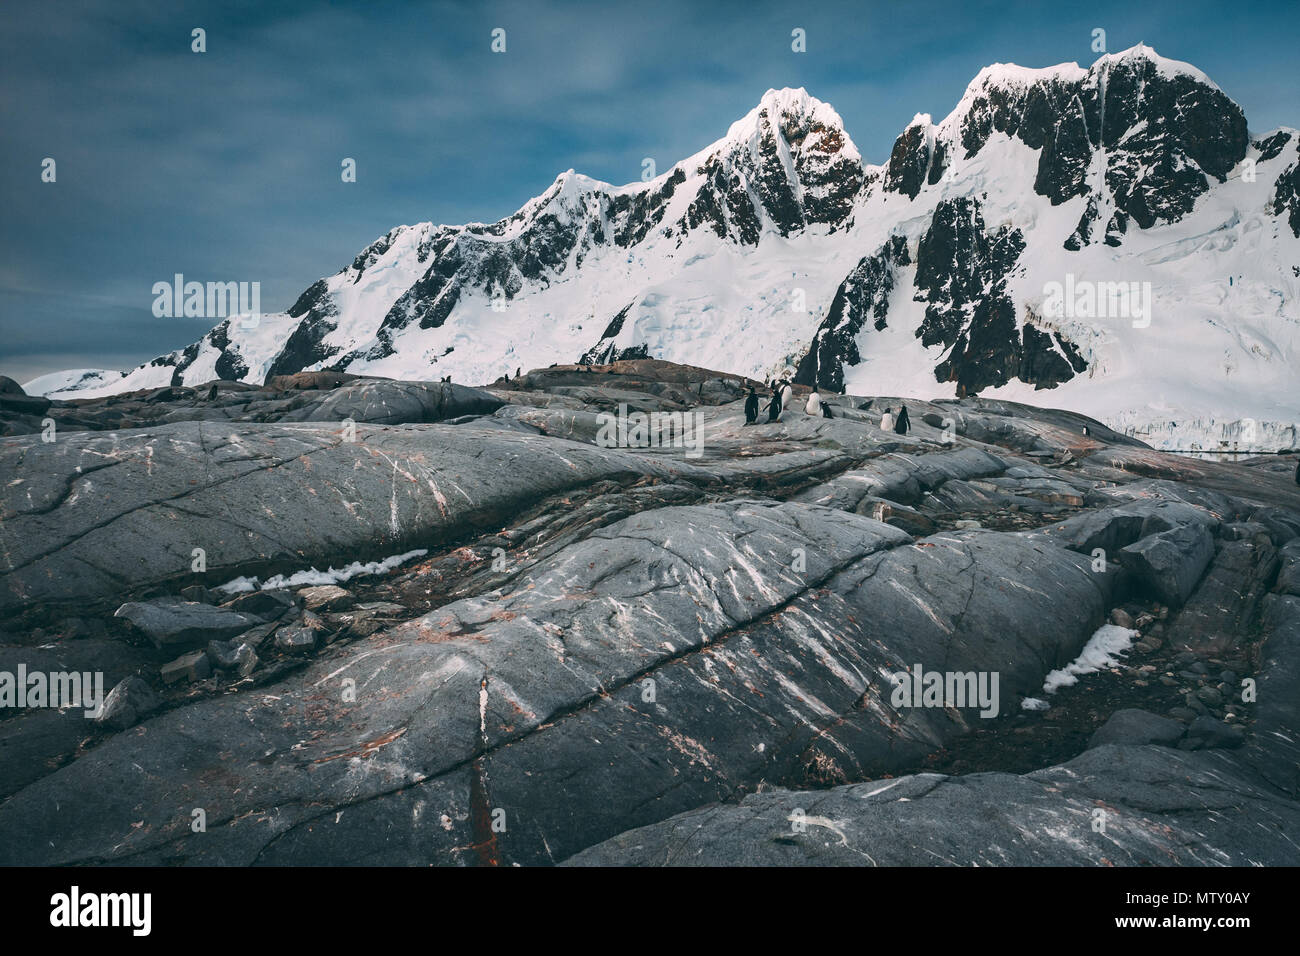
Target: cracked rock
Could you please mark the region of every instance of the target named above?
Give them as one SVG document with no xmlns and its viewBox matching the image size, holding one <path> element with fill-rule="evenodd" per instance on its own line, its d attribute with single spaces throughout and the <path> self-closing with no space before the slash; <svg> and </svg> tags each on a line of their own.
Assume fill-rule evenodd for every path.
<svg viewBox="0 0 1300 956">
<path fill-rule="evenodd" d="M 119 607 L 114 616 L 124 619 L 161 649 L 204 645 L 213 640 L 223 640 L 237 635 L 262 622 L 261 617 L 225 608 L 168 598 L 162 598 L 146 602 L 129 602 Z"/>
</svg>

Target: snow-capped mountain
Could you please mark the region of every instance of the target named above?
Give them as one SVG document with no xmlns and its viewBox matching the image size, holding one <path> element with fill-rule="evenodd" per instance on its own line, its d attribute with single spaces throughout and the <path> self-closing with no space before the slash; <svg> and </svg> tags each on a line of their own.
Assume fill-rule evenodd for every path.
<svg viewBox="0 0 1300 956">
<path fill-rule="evenodd" d="M 86 397 L 91 394 L 110 393 L 114 390 L 108 387 L 120 381 L 126 373 L 120 371 L 96 369 L 69 369 L 46 374 L 26 382 L 23 386 L 25 392 L 30 395 L 40 395 L 56 399 Z"/>
<path fill-rule="evenodd" d="M 864 164 L 835 110 L 801 90 L 772 90 L 719 140 L 649 181 L 615 187 L 569 171 L 511 216 L 493 224 L 399 226 L 364 249 L 347 268 L 308 287 L 286 313 L 223 321 L 198 342 L 125 374 L 87 380 L 84 396 L 223 378 L 259 382 L 270 375 L 324 367 L 403 378 L 488 382 L 517 368 L 645 355 L 761 377 L 794 365 L 800 381 L 836 391 L 938 397 L 972 394 L 1078 409 L 1163 447 L 1296 447 L 1300 404 L 1296 358 L 1300 317 L 1300 136 L 1291 128 L 1252 137 L 1241 109 L 1199 70 L 1139 46 L 1094 62 L 1033 69 L 998 64 L 980 72 L 952 112 L 938 123 L 921 114 L 902 132 L 884 166 Z"/>
</svg>

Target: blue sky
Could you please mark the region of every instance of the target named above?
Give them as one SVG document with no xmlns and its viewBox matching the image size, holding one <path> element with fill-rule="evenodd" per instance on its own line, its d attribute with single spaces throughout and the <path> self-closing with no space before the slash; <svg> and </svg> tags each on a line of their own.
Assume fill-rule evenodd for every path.
<svg viewBox="0 0 1300 956">
<path fill-rule="evenodd" d="M 178 272 L 198 281 L 259 281 L 264 311 L 284 309 L 311 283 L 347 264 L 363 246 L 399 223 L 493 221 L 511 213 L 568 167 L 617 184 L 639 179 L 643 157 L 654 157 L 660 171 L 719 137 L 771 87 L 802 86 L 837 109 L 867 161 L 884 162 L 896 136 L 917 111 L 945 116 L 979 68 L 995 61 L 1037 66 L 1093 60 L 1092 29 L 1103 28 L 1111 52 L 1145 41 L 1163 55 L 1195 63 L 1244 108 L 1253 133 L 1300 124 L 1300 73 L 1294 63 L 1300 3 L 1149 2 L 1027 3 L 603 2 L 402 3 L 394 2 L 146 2 L 50 3 L 6 1 L 0 10 L 0 372 L 20 379 L 65 367 L 127 367 L 198 339 L 210 321 L 153 317 L 151 285 Z M 357 183 L 340 181 L 342 158 L 357 159 Z M 207 53 L 191 53 L 191 29 L 206 29 Z M 57 160 L 57 183 L 39 180 L 44 157 Z M 506 29 L 506 53 L 491 53 L 491 30 Z M 793 28 L 806 30 L 807 53 L 790 51 Z"/>
</svg>

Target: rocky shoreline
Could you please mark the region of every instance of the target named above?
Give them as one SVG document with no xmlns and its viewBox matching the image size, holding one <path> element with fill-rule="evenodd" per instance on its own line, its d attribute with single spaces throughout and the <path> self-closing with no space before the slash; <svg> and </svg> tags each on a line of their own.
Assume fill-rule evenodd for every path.
<svg viewBox="0 0 1300 956">
<path fill-rule="evenodd" d="M 111 691 L 98 718 L 68 708 L 0 708 L 0 864 L 974 864 L 1291 864 L 1300 859 L 1300 509 L 1292 456 L 1221 464 L 1162 454 L 1078 414 L 973 398 L 933 403 L 892 396 L 828 396 L 835 418 L 808 417 L 800 400 L 775 424 L 744 425 L 745 379 L 703 369 L 639 360 L 541 369 L 482 388 L 308 372 L 253 386 L 227 383 L 67 402 L 0 394 L 0 672 L 100 672 Z M 999 675 L 999 715 L 982 719 L 976 706 L 896 707 L 890 678 L 919 664 L 928 671 Z M 698 458 L 677 448 L 602 447 L 601 416 L 617 411 L 699 414 L 704 438 Z M 1103 624 L 1133 632 L 1119 657 L 1030 710 L 1049 673 L 1072 663 Z M 881 432 L 878 413 L 905 401 L 914 431 Z"/>
</svg>

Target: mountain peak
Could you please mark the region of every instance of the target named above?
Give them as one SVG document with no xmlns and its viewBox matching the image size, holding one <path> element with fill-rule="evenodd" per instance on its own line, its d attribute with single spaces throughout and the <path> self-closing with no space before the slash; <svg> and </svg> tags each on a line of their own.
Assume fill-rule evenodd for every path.
<svg viewBox="0 0 1300 956">
<path fill-rule="evenodd" d="M 773 121 L 781 119 L 796 121 L 806 119 L 843 132 L 844 124 L 837 111 L 829 104 L 814 97 L 804 87 L 792 88 L 768 89 L 761 97 L 758 104 L 739 120 L 732 124 L 728 132 L 727 139 L 741 139 L 753 132 L 764 115 Z"/>
<path fill-rule="evenodd" d="M 1142 42 L 1124 50 L 1100 55 L 1087 70 L 1073 61 L 1040 68 L 1025 67 L 1012 63 L 993 63 L 981 69 L 967 86 L 965 100 L 992 86 L 1003 87 L 1023 87 L 1047 80 L 1077 81 L 1102 67 L 1123 63 L 1133 64 L 1138 61 L 1146 61 L 1152 64 L 1165 76 L 1184 75 L 1215 89 L 1219 89 L 1203 71 L 1188 63 L 1162 56 L 1153 48 Z"/>
<path fill-rule="evenodd" d="M 981 69 L 967 86 L 959 102 L 939 125 L 946 128 L 960 124 L 976 103 L 1009 93 L 1018 96 L 1026 94 L 1034 87 L 1065 86 L 1086 82 L 1095 86 L 1101 77 L 1122 66 L 1142 73 L 1145 64 L 1163 79 L 1185 77 L 1211 90 L 1222 93 L 1220 89 L 1205 73 L 1189 63 L 1161 56 L 1155 49 L 1142 42 L 1123 50 L 1100 55 L 1087 69 L 1072 61 L 1040 68 L 1025 67 L 1012 63 L 993 63 Z"/>
<path fill-rule="evenodd" d="M 792 150 L 810 148 L 835 153 L 846 160 L 860 161 L 860 154 L 848 134 L 841 116 L 831 105 L 814 97 L 803 87 L 792 88 L 768 89 L 760 99 L 759 104 L 741 119 L 732 124 L 723 140 L 706 152 L 711 152 L 723 143 L 749 143 L 759 141 L 770 130 L 777 132 L 790 143 Z"/>
<path fill-rule="evenodd" d="M 822 105 L 820 101 L 810 95 L 804 87 L 769 88 L 760 99 L 760 107 L 781 113 L 801 113 L 807 110 L 810 105 Z"/>
<path fill-rule="evenodd" d="M 1103 65 L 1109 66 L 1122 63 L 1132 64 L 1138 61 L 1146 61 L 1153 65 L 1160 74 L 1166 77 L 1182 75 L 1218 91 L 1218 86 L 1201 70 L 1189 63 L 1161 56 L 1155 49 L 1143 43 L 1139 43 L 1129 48 L 1115 53 L 1104 54 L 1095 61 L 1092 67 L 1093 72 Z"/>
</svg>

